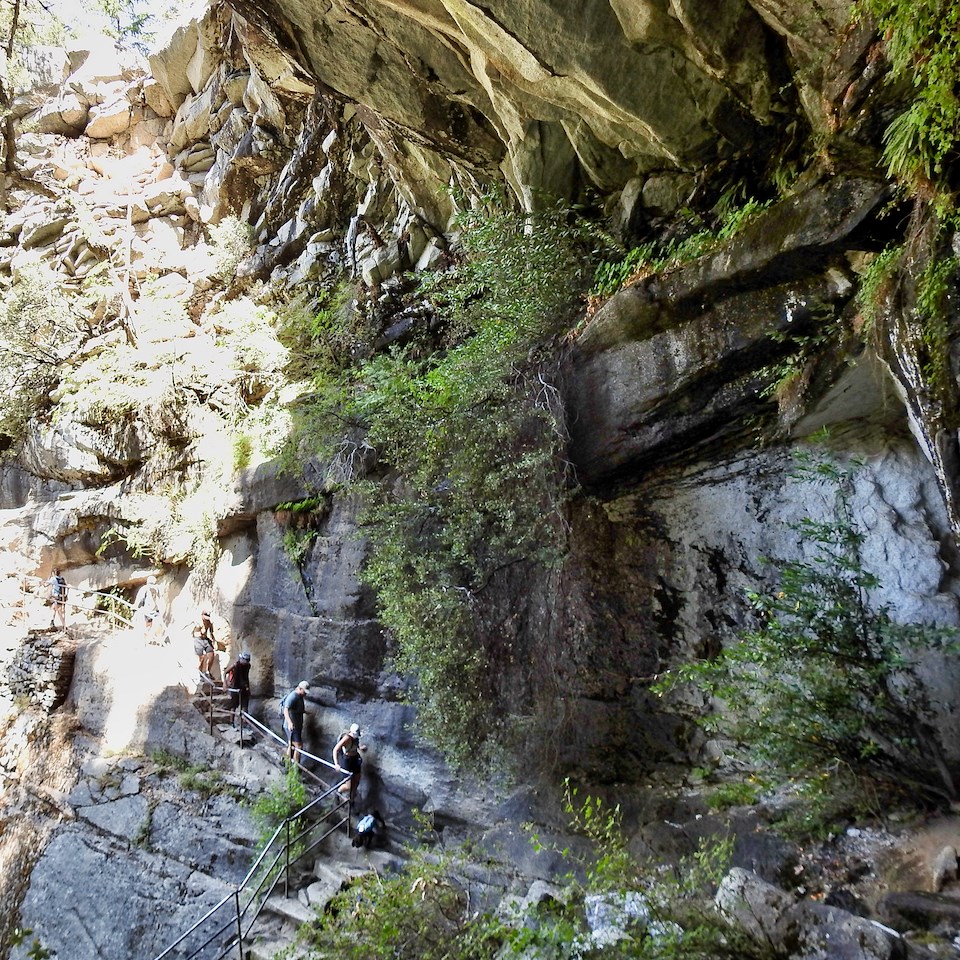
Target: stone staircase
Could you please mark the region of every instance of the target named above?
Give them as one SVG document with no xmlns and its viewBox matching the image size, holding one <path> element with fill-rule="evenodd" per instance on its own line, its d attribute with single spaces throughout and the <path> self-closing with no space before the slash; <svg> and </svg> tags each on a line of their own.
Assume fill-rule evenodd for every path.
<svg viewBox="0 0 960 960">
<path fill-rule="evenodd" d="M 244 955 L 247 960 L 272 960 L 294 944 L 299 927 L 315 920 L 334 896 L 357 877 L 372 870 L 380 873 L 398 870 L 403 862 L 398 852 L 390 851 L 389 844 L 381 840 L 382 847 L 371 849 L 354 847 L 345 830 L 337 830 L 321 842 L 310 861 L 296 865 L 292 871 L 289 895 L 285 896 L 282 882 L 268 898 L 256 926 L 252 942 L 245 944 Z M 227 741 L 256 749 L 276 763 L 278 771 L 283 770 L 283 753 L 279 746 L 251 724 L 244 724 L 242 745 L 239 728 L 233 725 L 234 714 L 230 707 L 230 695 L 219 685 L 198 678 L 191 701 L 209 723 L 211 708 L 213 713 L 212 731 Z"/>
<path fill-rule="evenodd" d="M 282 888 L 272 894 L 266 903 L 256 936 L 245 952 L 246 960 L 273 960 L 283 949 L 288 948 L 295 942 L 297 931 L 303 924 L 314 921 L 334 897 L 359 876 L 372 871 L 382 874 L 398 871 L 402 864 L 401 857 L 387 846 L 375 849 L 354 848 L 345 833 L 339 832 L 327 838 L 309 868 L 299 871 L 289 895 L 285 898 Z"/>
<path fill-rule="evenodd" d="M 191 697 L 193 704 L 210 725 L 210 732 L 218 735 L 223 739 L 244 747 L 252 745 L 260 740 L 260 733 L 251 724 L 243 724 L 243 742 L 240 743 L 241 731 L 235 724 L 236 714 L 230 707 L 230 694 L 224 690 L 220 684 L 208 681 L 198 676 L 195 681 L 195 687 Z"/>
</svg>

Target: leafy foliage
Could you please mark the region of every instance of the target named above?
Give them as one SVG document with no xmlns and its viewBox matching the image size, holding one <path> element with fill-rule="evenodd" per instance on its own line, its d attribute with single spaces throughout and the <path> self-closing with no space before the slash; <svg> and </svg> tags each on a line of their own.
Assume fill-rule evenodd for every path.
<svg viewBox="0 0 960 960">
<path fill-rule="evenodd" d="M 871 327 L 875 324 L 882 299 L 888 292 L 897 268 L 904 254 L 904 247 L 900 245 L 891 245 L 873 257 L 861 275 L 857 296 L 857 303 L 866 326 Z"/>
<path fill-rule="evenodd" d="M 183 789 L 197 793 L 205 800 L 216 795 L 237 795 L 236 788 L 227 783 L 219 770 L 209 768 L 201 764 L 194 764 L 187 760 L 163 750 L 156 750 L 151 753 L 151 759 L 156 766 L 159 774 L 174 773 Z"/>
<path fill-rule="evenodd" d="M 28 928 L 16 928 L 12 933 L 10 939 L 10 947 L 17 947 L 29 943 L 25 955 L 30 960 L 50 960 L 54 955 L 51 951 L 44 947 L 38 938 L 33 937 L 33 930 Z"/>
<path fill-rule="evenodd" d="M 143 0 L 94 0 L 94 6 L 104 17 L 108 24 L 106 34 L 146 55 L 149 51 L 149 47 L 154 37 L 155 18 L 151 11 L 151 5 Z"/>
<path fill-rule="evenodd" d="M 706 795 L 707 806 L 712 810 L 723 810 L 736 806 L 745 805 L 749 806 L 756 802 L 760 793 L 760 785 L 753 781 L 740 781 L 721 784 Z"/>
<path fill-rule="evenodd" d="M 811 360 L 823 354 L 824 348 L 841 340 L 841 329 L 833 305 L 815 302 L 805 305 L 809 312 L 810 333 L 802 334 L 792 331 L 773 330 L 769 335 L 772 342 L 788 345 L 791 351 L 776 363 L 766 366 L 759 371 L 760 376 L 769 382 L 759 391 L 762 396 L 777 396 L 800 377 Z"/>
<path fill-rule="evenodd" d="M 607 298 L 629 283 L 640 278 L 698 258 L 733 237 L 761 212 L 768 207 L 769 203 L 750 198 L 736 205 L 726 202 L 719 203 L 714 222 L 707 225 L 702 218 L 691 211 L 687 214 L 687 229 L 683 235 L 654 240 L 630 249 L 619 259 L 602 261 L 596 268 L 591 297 L 599 299 Z"/>
<path fill-rule="evenodd" d="M 231 214 L 209 228 L 216 266 L 216 275 L 223 280 L 229 280 L 235 273 L 240 262 L 249 252 L 252 246 L 253 236 L 252 229 L 248 223 Z M 137 0 L 123 0 L 128 5 L 136 4 Z"/>
<path fill-rule="evenodd" d="M 460 233 L 461 251 L 451 270 L 427 274 L 421 281 L 420 292 L 432 301 L 444 323 L 448 343 L 461 343 L 466 337 L 481 336 L 484 349 L 528 346 L 551 328 L 589 282 L 593 269 L 592 252 L 600 238 L 598 231 L 563 204 L 544 202 L 538 211 L 525 214 L 514 210 L 501 193 L 493 192 L 480 197 L 458 215 L 456 225 Z"/>
<path fill-rule="evenodd" d="M 308 800 L 307 791 L 300 778 L 298 767 L 294 764 L 288 762 L 282 779 L 273 782 L 269 788 L 257 798 L 252 807 L 252 815 L 260 830 L 260 847 L 265 846 L 279 826 L 288 818 L 294 815 L 305 806 Z M 292 833 L 299 833 L 299 826 L 295 826 Z M 291 853 L 291 860 L 296 858 Z"/>
<path fill-rule="evenodd" d="M 628 957 L 637 960 L 720 960 L 738 958 L 753 960 L 759 955 L 756 947 L 728 927 L 713 907 L 712 896 L 729 863 L 731 842 L 704 843 L 693 855 L 680 859 L 673 867 L 636 861 L 629 853 L 618 809 L 590 796 L 580 801 L 573 789 L 567 795 L 572 824 L 588 841 L 588 852 L 575 857 L 569 849 L 561 852 L 569 869 L 556 894 L 531 905 L 509 900 L 493 913 L 473 891 L 468 877 L 475 871 L 476 860 L 467 846 L 438 851 L 424 846 L 414 849 L 401 872 L 383 877 L 367 873 L 338 896 L 314 924 L 302 928 L 296 955 L 314 960 L 337 958 L 408 960 L 486 960 L 491 957 L 611 960 Z"/>
<path fill-rule="evenodd" d="M 367 531 L 375 547 L 363 577 L 376 589 L 380 616 L 398 642 L 398 666 L 417 678 L 420 730 L 455 762 L 481 761 L 498 728 L 494 694 L 496 678 L 488 667 L 475 618 L 475 599 L 499 570 L 519 562 L 549 562 L 562 547 L 562 513 L 566 482 L 561 457 L 565 434 L 557 393 L 550 382 L 546 340 L 563 326 L 565 311 L 589 275 L 589 251 L 582 226 L 557 207 L 529 216 L 494 207 L 467 210 L 462 216 L 463 256 L 454 269 L 425 281 L 424 286 L 443 320 L 447 352 L 421 357 L 413 347 L 378 356 L 364 366 L 346 410 L 368 428 L 366 440 L 401 479 L 387 487 L 368 487 Z"/>
<path fill-rule="evenodd" d="M 308 957 L 347 960 L 483 960 L 494 955 L 500 940 L 497 923 L 489 917 L 480 918 L 473 913 L 467 885 L 462 876 L 462 860 L 458 854 L 446 852 L 435 855 L 425 847 L 414 851 L 400 873 L 382 877 L 370 871 L 337 896 L 312 930 L 302 929 L 309 948 Z"/>
<path fill-rule="evenodd" d="M 81 332 L 71 316 L 54 273 L 38 261 L 22 266 L 14 282 L 4 295 L 0 312 L 0 388 L 7 400 L 0 416 L 0 432 L 15 441 L 21 438 L 28 419 L 47 404 L 47 395 L 60 378 L 62 362 L 75 350 L 81 338 Z"/>
<path fill-rule="evenodd" d="M 357 483 L 365 497 L 364 532 L 371 542 L 370 559 L 362 575 L 376 591 L 380 618 L 396 642 L 398 667 L 416 679 L 420 730 L 453 761 L 481 763 L 500 726 L 493 697 L 497 673 L 489 668 L 476 615 L 476 597 L 497 573 L 513 564 L 548 562 L 562 549 L 563 511 L 567 479 L 561 457 L 565 435 L 558 394 L 551 382 L 553 340 L 569 320 L 568 311 L 591 274 L 591 231 L 570 211 L 552 205 L 528 215 L 502 205 L 502 198 L 489 195 L 460 214 L 461 249 L 451 268 L 420 279 L 420 294 L 430 299 L 436 314 L 434 331 L 350 367 L 342 364 L 353 348 L 335 344 L 318 368 L 314 393 L 294 411 L 301 424 L 293 445 L 297 458 L 322 451 L 328 462 L 327 482 L 352 483 L 356 465 L 373 454 L 388 482 Z M 310 335 L 330 338 L 325 312 Z M 338 298 L 329 307 L 344 316 Z"/>
<path fill-rule="evenodd" d="M 917 280 L 916 307 L 921 324 L 921 337 L 925 359 L 923 372 L 934 389 L 942 390 L 948 387 L 950 376 L 950 328 L 947 303 L 951 290 L 955 289 L 958 261 L 955 255 L 929 259 Z"/>
<path fill-rule="evenodd" d="M 834 491 L 834 516 L 826 521 L 807 519 L 794 526 L 813 556 L 781 565 L 778 591 L 749 595 L 759 623 L 714 659 L 681 666 L 656 686 L 663 694 L 678 683 L 689 683 L 722 702 L 723 708 L 701 719 L 704 726 L 742 744 L 760 769 L 796 778 L 813 787 L 829 784 L 831 772 L 838 768 L 893 784 L 908 780 L 931 794 L 953 794 L 953 784 L 942 760 L 936 736 L 928 724 L 928 710 L 917 668 L 917 655 L 925 651 L 953 649 L 953 633 L 930 626 L 895 623 L 886 606 L 873 607 L 869 596 L 879 585 L 877 578 L 865 569 L 860 553 L 864 538 L 853 522 L 850 502 L 852 475 L 831 464 L 802 460 L 797 474 L 808 481 L 829 483 Z"/>
<path fill-rule="evenodd" d="M 281 314 L 279 332 L 280 340 L 289 348 L 290 360 L 286 375 L 293 380 L 335 378 L 370 356 L 375 335 L 374 325 L 367 311 L 359 304 L 355 285 L 344 277 L 339 277 L 323 292 L 310 309 L 300 299 L 287 304 Z"/>
<path fill-rule="evenodd" d="M 888 38 L 887 48 L 893 78 L 912 85 L 914 96 L 908 108 L 892 121 L 885 134 L 885 159 L 890 175 L 902 180 L 913 189 L 922 188 L 925 183 L 944 184 L 950 166 L 955 160 L 960 127 L 960 96 L 956 85 L 960 63 L 960 9 L 949 0 L 927 0 L 918 4 L 907 0 L 862 0 L 861 8 L 876 18 L 881 33 Z"/>
</svg>

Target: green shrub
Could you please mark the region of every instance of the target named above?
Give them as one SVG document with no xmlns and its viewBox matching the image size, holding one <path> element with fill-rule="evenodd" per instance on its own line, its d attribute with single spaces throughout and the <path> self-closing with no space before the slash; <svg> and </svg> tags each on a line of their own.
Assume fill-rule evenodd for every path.
<svg viewBox="0 0 960 960">
<path fill-rule="evenodd" d="M 218 223 L 210 226 L 209 231 L 214 253 L 216 274 L 218 278 L 228 281 L 233 277 L 240 262 L 252 250 L 253 230 L 249 224 L 232 215 L 226 217 Z"/>
<path fill-rule="evenodd" d="M 296 298 L 279 310 L 279 336 L 289 351 L 288 377 L 292 380 L 323 380 L 337 377 L 371 356 L 377 331 L 368 311 L 358 297 L 358 290 L 352 281 L 342 276 L 333 280 L 312 305 Z"/>
<path fill-rule="evenodd" d="M 899 264 L 904 254 L 904 245 L 890 245 L 872 258 L 861 275 L 857 296 L 857 304 L 867 329 L 872 328 L 877 320 L 879 310 L 883 300 L 888 294 Z"/>
<path fill-rule="evenodd" d="M 368 504 L 362 518 L 371 556 L 361 576 L 376 590 L 379 617 L 396 642 L 397 667 L 415 679 L 420 731 L 455 762 L 482 761 L 499 728 L 495 670 L 489 670 L 482 632 L 476 618 L 476 596 L 497 572 L 514 564 L 548 562 L 562 549 L 562 512 L 567 480 L 562 459 L 565 437 L 559 394 L 552 384 L 553 338 L 564 330 L 591 271 L 589 232 L 570 211 L 552 205 L 530 215 L 502 206 L 496 197 L 486 197 L 460 215 L 462 248 L 452 269 L 420 278 L 420 291 L 435 307 L 443 350 L 420 340 L 374 357 L 335 379 L 317 377 L 314 395 L 298 407 L 301 428 L 292 445 L 301 456 L 305 440 L 329 460 L 328 482 L 349 482 L 354 466 L 374 449 L 380 471 L 398 479 L 356 485 Z"/>
<path fill-rule="evenodd" d="M 254 820 L 260 829 L 260 847 L 263 848 L 283 822 L 304 807 L 308 800 L 307 791 L 300 778 L 299 769 L 295 764 L 288 762 L 283 777 L 270 785 L 268 789 L 255 800 L 251 810 Z M 301 826 L 298 820 L 292 831 L 298 833 Z"/>
<path fill-rule="evenodd" d="M 60 288 L 56 275 L 37 258 L 21 266 L 12 285 L 5 292 L 0 309 L 0 388 L 5 399 L 0 417 L 0 432 L 16 444 L 24 437 L 28 418 L 49 409 L 49 393 L 58 381 L 82 338 L 78 326 L 70 312 L 69 301 Z"/>
<path fill-rule="evenodd" d="M 300 570 L 316 538 L 316 531 L 291 528 L 284 531 L 282 539 L 284 550 L 291 562 Z"/>
<path fill-rule="evenodd" d="M 929 259 L 917 280 L 916 295 L 916 311 L 921 324 L 921 337 L 924 375 L 934 391 L 941 393 L 949 388 L 951 377 L 950 350 L 951 346 L 951 330 L 948 317 L 950 293 L 955 291 L 958 260 L 953 255 Z"/>
<path fill-rule="evenodd" d="M 463 861 L 459 853 L 441 852 L 437 855 L 425 849 L 413 850 L 401 873 L 382 876 L 371 872 L 363 875 L 335 898 L 313 926 L 301 929 L 301 938 L 309 948 L 308 957 L 345 960 L 490 960 L 502 943 L 497 922 L 490 917 L 475 912 L 468 894 L 469 887 L 461 873 Z"/>
<path fill-rule="evenodd" d="M 707 793 L 706 798 L 707 805 L 710 809 L 719 811 L 738 806 L 751 805 L 756 802 L 760 794 L 759 784 L 744 781 L 719 785 Z"/>
<path fill-rule="evenodd" d="M 17 947 L 28 944 L 25 955 L 29 960 L 49 960 L 56 955 L 43 946 L 40 940 L 33 936 L 33 930 L 29 928 L 22 928 L 16 927 L 10 935 L 10 947 Z"/>
<path fill-rule="evenodd" d="M 864 567 L 860 551 L 864 537 L 852 519 L 850 504 L 851 475 L 830 464 L 802 460 L 797 475 L 804 480 L 829 484 L 834 493 L 834 516 L 826 520 L 806 519 L 793 527 L 812 554 L 807 559 L 781 564 L 778 590 L 749 595 L 758 623 L 713 659 L 686 665 L 671 672 L 653 688 L 662 695 L 678 683 L 689 683 L 725 705 L 699 720 L 707 729 L 740 744 L 761 771 L 805 782 L 810 790 L 831 784 L 830 771 L 842 768 L 850 774 L 892 784 L 909 783 L 926 796 L 953 797 L 955 791 L 931 722 L 932 715 L 918 671 L 917 657 L 928 651 L 949 651 L 955 648 L 954 632 L 925 625 L 895 623 L 887 606 L 873 607 L 869 596 L 880 584 Z"/>
<path fill-rule="evenodd" d="M 208 799 L 212 796 L 225 794 L 232 796 L 238 796 L 236 788 L 226 783 L 220 771 L 197 764 L 193 764 L 188 760 L 161 750 L 151 753 L 151 759 L 157 767 L 160 775 L 171 773 L 176 775 L 182 788 L 198 794 L 204 799 Z"/>
<path fill-rule="evenodd" d="M 960 70 L 960 8 L 950 0 L 927 0 L 917 3 L 906 0 L 861 0 L 860 9 L 877 19 L 879 33 L 888 38 L 887 46 L 892 78 L 912 88 L 913 98 L 904 111 L 891 122 L 886 131 L 884 157 L 890 175 L 903 181 L 909 189 L 926 192 L 926 185 L 935 184 L 947 195 L 946 182 L 948 171 L 955 157 L 960 131 L 960 101 L 956 79 Z"/>
<path fill-rule="evenodd" d="M 156 750 L 150 753 L 150 758 L 158 769 L 158 773 L 162 775 L 171 772 L 182 772 L 188 769 L 190 765 L 189 761 L 165 750 Z"/>
<path fill-rule="evenodd" d="M 233 437 L 233 469 L 238 472 L 247 468 L 251 464 L 254 447 L 254 442 L 248 433 L 238 432 Z"/>
</svg>

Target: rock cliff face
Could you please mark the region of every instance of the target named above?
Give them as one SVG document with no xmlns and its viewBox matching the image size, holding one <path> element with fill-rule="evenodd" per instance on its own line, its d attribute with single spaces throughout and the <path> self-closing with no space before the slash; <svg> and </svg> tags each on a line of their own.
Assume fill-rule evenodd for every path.
<svg viewBox="0 0 960 960">
<path fill-rule="evenodd" d="M 918 357 L 913 290 L 888 305 L 870 333 L 856 320 L 863 261 L 908 229 L 878 160 L 879 138 L 898 92 L 883 86 L 883 42 L 842 3 L 584 0 L 235 2 L 183 25 L 148 64 L 104 49 L 51 53 L 55 81 L 24 90 L 13 105 L 20 127 L 15 170 L 5 174 L 0 269 L 6 287 L 42 268 L 87 302 L 84 316 L 58 328 L 55 352 L 69 367 L 0 474 L 1 566 L 10 579 L 63 567 L 72 588 L 133 592 L 151 572 L 161 576 L 172 643 L 188 644 L 184 631 L 200 603 L 214 605 L 232 653 L 252 651 L 257 709 L 273 719 L 276 698 L 304 676 L 313 684 L 307 738 L 325 754 L 342 725 L 356 719 L 373 744 L 365 797 L 395 820 L 422 806 L 441 824 L 472 820 L 495 833 L 497 818 L 483 791 L 461 790 L 444 764 L 409 731 L 408 678 L 396 675 L 373 597 L 357 576 L 367 554 L 353 499 L 314 481 L 328 466 L 308 460 L 292 473 L 269 461 L 227 471 L 208 528 L 211 562 L 201 571 L 172 546 L 155 566 L 108 532 L 167 510 L 163 487 L 222 472 L 236 438 L 236 413 L 258 406 L 285 357 L 231 355 L 221 334 L 237 321 L 230 305 L 268 289 L 316 301 L 336 275 L 351 276 L 373 307 L 380 347 L 428 322 L 405 298 L 405 273 L 441 265 L 456 243 L 452 186 L 474 194 L 502 181 L 528 211 L 549 197 L 592 204 L 630 244 L 664 231 L 683 207 L 709 208 L 733 179 L 771 180 L 778 169 L 801 172 L 796 188 L 707 256 L 633 282 L 582 319 L 564 354 L 560 385 L 580 488 L 569 509 L 569 551 L 549 573 L 530 564 L 495 577 L 484 618 L 511 657 L 502 663 L 502 688 L 547 744 L 528 766 L 554 781 L 564 772 L 635 784 L 664 760 L 687 762 L 706 748 L 652 702 L 649 680 L 684 654 L 714 650 L 748 621 L 745 591 L 770 578 L 767 566 L 802 555 L 790 523 L 829 509 L 820 493 L 791 479 L 793 450 L 825 426 L 837 456 L 863 458 L 852 503 L 866 532 L 865 563 L 882 581 L 875 597 L 905 619 L 960 624 L 956 437 L 949 427 L 954 381 L 935 403 Z M 927 674 L 942 733 L 960 762 L 956 666 L 931 659 Z M 285 547 L 291 503 L 317 497 L 307 550 L 296 558 Z M 254 248 L 225 268 L 216 230 L 232 217 L 252 226 Z M 141 374 L 118 395 L 107 374 L 120 359 Z M 55 873 L 77 830 L 60 835 L 43 870 Z M 789 390 L 777 389 L 786 362 L 799 372 Z M 175 802 L 136 794 L 137 810 Z M 122 297 L 97 287 L 104 275 L 119 281 Z M 104 772 L 90 767 L 82 790 Z"/>
</svg>

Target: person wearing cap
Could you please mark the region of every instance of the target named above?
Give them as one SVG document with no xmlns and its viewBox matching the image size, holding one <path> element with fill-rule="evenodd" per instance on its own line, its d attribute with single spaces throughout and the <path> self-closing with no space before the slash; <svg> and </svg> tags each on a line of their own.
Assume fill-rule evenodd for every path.
<svg viewBox="0 0 960 960">
<path fill-rule="evenodd" d="M 348 731 L 344 732 L 333 749 L 333 763 L 336 768 L 350 773 L 351 777 L 349 785 L 340 788 L 340 793 L 349 790 L 351 802 L 355 798 L 360 779 L 362 760 L 360 753 L 360 742 L 361 732 L 358 724 L 353 723 Z"/>
<path fill-rule="evenodd" d="M 284 697 L 281 703 L 284 722 L 284 728 L 288 741 L 287 755 L 295 763 L 299 763 L 300 754 L 303 746 L 302 730 L 305 710 L 305 696 L 309 691 L 309 683 L 305 680 L 301 680 L 294 689 Z"/>
<path fill-rule="evenodd" d="M 249 710 L 251 654 L 245 651 L 240 654 L 235 662 L 226 669 L 224 676 L 224 690 L 230 693 L 230 709 L 233 713 L 239 707 L 240 711 L 245 712 Z M 232 722 L 236 726 L 237 718 L 233 716 Z"/>
</svg>

